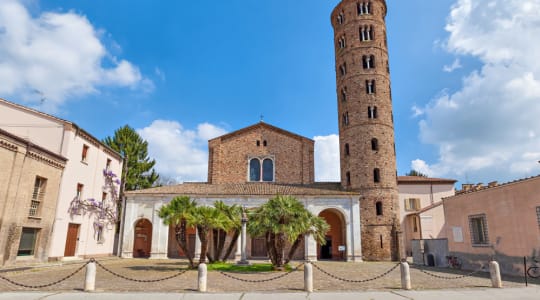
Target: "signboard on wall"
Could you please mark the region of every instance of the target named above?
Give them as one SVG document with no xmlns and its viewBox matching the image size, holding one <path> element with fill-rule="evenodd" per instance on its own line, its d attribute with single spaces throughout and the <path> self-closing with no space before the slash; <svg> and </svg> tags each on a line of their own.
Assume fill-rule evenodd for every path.
<svg viewBox="0 0 540 300">
<path fill-rule="evenodd" d="M 453 236 L 454 242 L 463 242 L 463 237 L 462 228 L 460 227 L 452 227 Z"/>
</svg>

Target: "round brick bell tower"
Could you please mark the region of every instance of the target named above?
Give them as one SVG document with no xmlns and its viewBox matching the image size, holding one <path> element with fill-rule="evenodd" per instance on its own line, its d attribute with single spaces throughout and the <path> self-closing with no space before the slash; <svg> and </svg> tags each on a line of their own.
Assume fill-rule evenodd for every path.
<svg viewBox="0 0 540 300">
<path fill-rule="evenodd" d="M 399 260 L 399 219 L 396 162 L 391 94 L 385 19 L 387 8 L 385 0 L 342 0 L 332 12 L 331 19 L 334 30 L 338 115 L 339 119 L 340 154 L 341 184 L 345 189 L 360 192 L 362 256 L 367 260 Z"/>
</svg>

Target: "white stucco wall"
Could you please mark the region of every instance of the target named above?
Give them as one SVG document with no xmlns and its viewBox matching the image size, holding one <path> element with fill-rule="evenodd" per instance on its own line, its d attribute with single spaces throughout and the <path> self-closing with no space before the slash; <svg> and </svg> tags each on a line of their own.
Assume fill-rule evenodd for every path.
<svg viewBox="0 0 540 300">
<path fill-rule="evenodd" d="M 125 227 L 123 238 L 122 257 L 133 257 L 134 227 L 138 220 L 143 219 L 147 219 L 151 221 L 153 230 L 152 235 L 151 258 L 167 258 L 168 234 L 168 226 L 164 225 L 162 220 L 156 215 L 160 207 L 170 202 L 173 196 L 145 195 L 129 195 L 126 204 Z M 326 209 L 332 209 L 340 212 L 345 221 L 346 237 L 347 260 L 352 261 L 362 261 L 360 227 L 360 209 L 358 199 L 347 197 L 338 198 L 306 197 L 296 197 L 309 211 L 316 215 Z M 219 198 L 194 198 L 199 205 L 212 205 L 215 201 L 220 200 L 229 205 L 235 204 L 251 208 L 257 207 L 265 203 L 269 198 L 255 197 L 241 197 Z M 317 247 L 315 242 L 311 237 L 306 240 L 305 247 L 308 258 L 315 260 L 317 259 Z"/>
</svg>

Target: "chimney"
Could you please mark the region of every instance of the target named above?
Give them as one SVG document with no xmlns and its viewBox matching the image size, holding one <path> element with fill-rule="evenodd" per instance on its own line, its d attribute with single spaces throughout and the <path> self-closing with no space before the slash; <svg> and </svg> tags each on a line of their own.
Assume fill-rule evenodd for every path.
<svg viewBox="0 0 540 300">
<path fill-rule="evenodd" d="M 469 192 L 472 188 L 473 185 L 471 184 L 462 184 L 462 191 L 465 192 Z"/>
<path fill-rule="evenodd" d="M 488 187 L 490 188 L 498 186 L 498 182 L 497 181 L 493 181 L 488 183 Z"/>
</svg>

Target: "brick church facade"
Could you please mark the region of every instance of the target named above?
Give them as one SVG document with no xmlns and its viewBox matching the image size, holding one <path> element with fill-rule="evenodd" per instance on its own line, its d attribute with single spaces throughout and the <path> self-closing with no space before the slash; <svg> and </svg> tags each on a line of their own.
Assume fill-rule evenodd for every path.
<svg viewBox="0 0 540 300">
<path fill-rule="evenodd" d="M 388 260 L 400 258 L 399 215 L 396 162 L 385 22 L 386 4 L 385 0 L 342 0 L 330 15 L 335 34 L 337 103 L 339 124 L 341 181 L 332 183 L 314 182 L 314 141 L 263 122 L 227 134 L 209 141 L 208 181 L 203 183 L 188 183 L 131 192 L 127 194 L 125 226 L 122 255 L 127 258 L 141 255 L 159 258 L 177 257 L 178 250 L 169 228 L 157 217 L 157 210 L 176 196 L 188 195 L 200 205 L 210 205 L 217 200 L 230 204 L 238 204 L 248 207 L 257 207 L 278 194 L 296 196 L 313 214 L 323 217 L 331 226 L 326 246 L 317 245 L 312 238 L 305 241 L 303 258 L 314 259 L 341 259 L 350 261 L 373 260 Z M 248 239 L 248 257 L 266 256 L 257 250 L 260 246 L 256 239 Z M 196 251 L 199 244 L 192 232 Z"/>
</svg>

